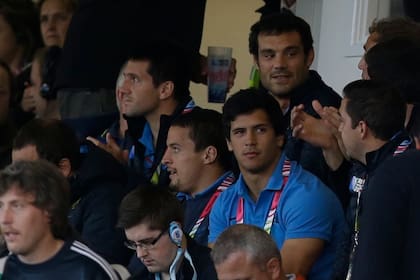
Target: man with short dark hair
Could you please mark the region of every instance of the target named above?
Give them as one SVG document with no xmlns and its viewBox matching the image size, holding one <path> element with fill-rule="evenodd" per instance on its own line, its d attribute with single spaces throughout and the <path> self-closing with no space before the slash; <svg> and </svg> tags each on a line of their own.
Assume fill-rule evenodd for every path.
<svg viewBox="0 0 420 280">
<path fill-rule="evenodd" d="M 143 44 L 128 60 L 122 74 L 124 79 L 120 88 L 122 105 L 125 106 L 125 114 L 128 125 L 128 133 L 135 143 L 128 156 L 113 141 L 104 144 L 93 138 L 87 138 L 95 144 L 109 152 L 121 162 L 126 162 L 129 156 L 129 165 L 139 177 L 138 181 L 167 185 L 169 180 L 167 171 L 161 165 L 162 157 L 166 149 L 166 137 L 172 120 L 182 113 L 190 111 L 195 105 L 190 96 L 189 83 L 191 72 L 186 52 L 176 45 L 161 40 Z"/>
<path fill-rule="evenodd" d="M 126 236 L 128 240 L 126 244 L 129 248 L 136 251 L 138 257 L 148 270 L 135 273 L 132 279 L 169 279 L 173 280 L 180 279 L 207 279 L 212 280 L 216 279 L 216 273 L 210 257 L 210 249 L 197 244 L 183 233 L 182 228 L 184 218 L 182 206 L 175 196 L 166 188 L 154 186 L 142 186 L 129 193 L 123 200 L 120 207 L 118 226 L 124 229 Z"/>
<path fill-rule="evenodd" d="M 85 245 L 72 239 L 67 216 L 69 208 L 69 184 L 54 165 L 44 161 L 26 162 L 20 161 L 10 165 L 0 172 L 0 228 L 8 248 L 11 253 L 6 260 L 2 278 L 9 279 L 119 279 L 107 262 L 92 251 Z"/>
<path fill-rule="evenodd" d="M 323 106 L 330 106 L 339 107 L 341 98 L 335 91 L 324 83 L 317 72 L 309 69 L 314 59 L 313 39 L 311 33 L 310 26 L 301 18 L 294 15 L 289 11 L 284 11 L 264 17 L 253 25 L 249 37 L 249 51 L 253 56 L 254 62 L 260 73 L 260 86 L 277 99 L 288 124 L 290 117 L 290 111 L 295 106 L 303 103 L 305 112 L 318 118 L 318 114 L 312 109 L 311 102 L 316 99 L 320 101 Z M 304 141 L 293 138 L 288 134 L 289 138 L 284 149 L 290 159 L 298 161 L 303 167 L 317 176 L 334 191 L 345 205 L 346 193 L 341 192 L 342 187 L 341 182 L 330 181 L 330 172 L 326 165 L 321 150 Z"/>
<path fill-rule="evenodd" d="M 220 234 L 230 225 L 243 223 L 255 225 L 262 228 L 271 234 L 281 252 L 285 272 L 299 274 L 312 279 L 325 279 L 331 276 L 335 254 L 344 226 L 344 216 L 336 196 L 316 177 L 288 158 L 283 152 L 286 124 L 278 104 L 272 96 L 254 89 L 247 89 L 239 92 L 228 99 L 223 108 L 223 119 L 228 146 L 237 159 L 241 174 L 237 182 L 219 196 L 210 215 L 210 229 L 209 242 L 213 243 Z"/>
<path fill-rule="evenodd" d="M 163 157 L 162 163 L 166 165 L 170 176 L 170 187 L 178 193 L 178 197 L 184 205 L 185 213 L 184 231 L 201 245 L 208 246 L 208 216 L 217 197 L 236 180 L 230 169 L 232 158 L 227 146 L 223 132 L 222 115 L 214 110 L 204 109 L 196 107 L 191 112 L 182 115 L 175 119 L 168 132 L 167 145 L 168 147 Z"/>
</svg>

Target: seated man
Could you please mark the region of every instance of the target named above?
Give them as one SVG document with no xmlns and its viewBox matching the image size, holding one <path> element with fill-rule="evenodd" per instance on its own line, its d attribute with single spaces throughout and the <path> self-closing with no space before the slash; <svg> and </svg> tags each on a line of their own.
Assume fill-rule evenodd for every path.
<svg viewBox="0 0 420 280">
<path fill-rule="evenodd" d="M 71 209 L 69 213 L 70 223 L 81 236 L 82 240 L 97 253 L 112 263 L 126 264 L 131 256 L 130 251 L 123 246 L 124 236 L 123 231 L 115 227 L 118 217 L 118 205 L 127 192 L 124 187 L 125 175 L 124 168 L 107 153 L 91 145 L 91 149 L 82 160 L 79 151 L 79 144 L 73 131 L 61 121 L 55 120 L 45 120 L 37 119 L 26 124 L 18 133 L 14 141 L 12 153 L 12 161 L 45 159 L 56 165 L 71 184 Z"/>
<path fill-rule="evenodd" d="M 182 230 L 183 220 L 183 210 L 181 205 L 175 196 L 168 191 L 167 188 L 152 186 L 146 186 L 137 188 L 128 194 L 123 200 L 120 206 L 120 212 L 118 226 L 124 229 L 128 240 L 126 244 L 129 248 L 135 250 L 139 259 L 143 262 L 147 269 L 135 275 L 132 279 L 169 279 L 173 280 L 180 279 L 207 279 L 212 280 L 217 279 L 213 264 L 210 257 L 210 249 L 206 247 L 198 245 L 191 239 L 184 235 Z"/>
<path fill-rule="evenodd" d="M 285 275 L 282 266 L 281 256 L 273 239 L 263 229 L 250 225 L 238 224 L 230 227 L 219 236 L 214 245 L 211 255 L 215 265 L 219 280 L 249 279 L 270 280 L 291 280 L 304 279 L 293 274 Z"/>
<path fill-rule="evenodd" d="M 214 242 L 221 232 L 231 225 L 243 223 L 252 224 L 265 229 L 272 236 L 281 252 L 285 272 L 298 274 L 313 279 L 328 279 L 332 273 L 332 268 L 338 243 L 345 225 L 343 211 L 337 198 L 317 177 L 306 171 L 294 161 L 290 161 L 283 153 L 285 130 L 286 124 L 278 104 L 272 96 L 253 89 L 248 89 L 233 95 L 226 103 L 223 108 L 223 120 L 229 149 L 232 150 L 238 162 L 241 174 L 237 182 L 231 187 L 220 195 L 214 206 L 210 215 L 210 226 L 209 243 Z"/>
<path fill-rule="evenodd" d="M 69 184 L 54 165 L 44 161 L 34 162 L 16 162 L 10 165 L 0 172 L 0 227 L 8 248 L 11 253 L 6 260 L 2 278 L 8 279 L 119 279 L 108 263 L 83 244 L 72 239 L 67 216 L 69 209 Z"/>
<path fill-rule="evenodd" d="M 178 192 L 178 198 L 182 201 L 185 211 L 184 231 L 188 233 L 190 237 L 202 245 L 207 246 L 208 242 L 208 218 L 211 209 L 217 197 L 228 187 L 234 182 L 234 174 L 230 172 L 231 154 L 228 150 L 225 138 L 224 139 L 222 120 L 221 114 L 213 110 L 203 109 L 195 107 L 190 113 L 179 116 L 172 124 L 168 133 L 167 145 L 168 147 L 162 161 L 167 167 L 171 179 L 170 187 Z"/>
</svg>

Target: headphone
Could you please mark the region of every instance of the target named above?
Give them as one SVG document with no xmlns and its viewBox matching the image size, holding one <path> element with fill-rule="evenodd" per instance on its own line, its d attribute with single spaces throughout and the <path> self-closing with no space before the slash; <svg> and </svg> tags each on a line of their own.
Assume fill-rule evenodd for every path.
<svg viewBox="0 0 420 280">
<path fill-rule="evenodd" d="M 169 235 L 172 242 L 179 248 L 181 248 L 183 236 L 183 232 L 180 226 L 177 222 L 173 221 L 172 221 L 169 226 Z"/>
<path fill-rule="evenodd" d="M 42 97 L 48 100 L 56 99 L 56 92 L 53 88 L 55 82 L 56 76 L 57 67 L 61 56 L 61 48 L 57 46 L 52 46 L 46 51 L 45 55 L 44 62 L 41 68 L 41 76 L 42 82 L 41 86 L 40 91 Z"/>
</svg>

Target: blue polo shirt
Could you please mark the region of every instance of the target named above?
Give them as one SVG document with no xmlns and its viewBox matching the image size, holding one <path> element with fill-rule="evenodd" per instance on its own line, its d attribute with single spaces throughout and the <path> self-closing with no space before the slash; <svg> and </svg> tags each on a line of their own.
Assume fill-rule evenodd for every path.
<svg viewBox="0 0 420 280">
<path fill-rule="evenodd" d="M 317 238 L 325 241 L 325 249 L 313 266 L 307 278 L 312 279 L 329 279 L 331 275 L 338 245 L 341 240 L 345 226 L 344 214 L 337 198 L 316 176 L 305 170 L 298 163 L 291 161 L 291 172 L 287 183 L 282 192 L 273 223 L 271 234 L 280 250 L 285 240 L 300 238 Z M 242 175 L 234 185 L 220 195 L 215 204 L 210 215 L 209 236 L 209 243 L 214 243 L 216 239 L 227 227 L 236 224 L 236 220 L 239 198 L 244 197 L 244 223 L 264 228 L 271 202 L 276 191 L 281 189 L 283 180 L 282 169 L 285 157 L 284 154 L 279 161 L 270 180 L 255 203 L 250 196 Z"/>
<path fill-rule="evenodd" d="M 220 184 L 229 176 L 234 176 L 232 172 L 226 172 L 221 176 L 211 185 L 201 192 L 197 194 L 193 197 L 188 194 L 179 192 L 177 195 L 178 199 L 180 200 L 184 207 L 184 224 L 183 229 L 186 234 L 190 234 L 190 233 L 210 199 L 216 191 Z M 209 217 L 206 217 L 201 224 L 197 230 L 193 239 L 198 243 L 203 246 L 207 246 L 208 242 L 208 238 L 209 232 L 208 228 L 209 222 Z"/>
</svg>

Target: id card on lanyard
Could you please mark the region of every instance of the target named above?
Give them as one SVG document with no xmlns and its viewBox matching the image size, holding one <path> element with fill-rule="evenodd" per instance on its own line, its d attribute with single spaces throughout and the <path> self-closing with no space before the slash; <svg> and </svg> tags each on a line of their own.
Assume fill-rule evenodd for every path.
<svg viewBox="0 0 420 280">
<path fill-rule="evenodd" d="M 283 180 L 280 190 L 275 191 L 267 216 L 264 226 L 264 230 L 270 235 L 272 227 L 274 220 L 275 214 L 283 191 L 288 181 L 290 175 L 291 169 L 291 165 L 290 160 L 286 159 L 283 164 L 282 172 Z M 244 224 L 244 200 L 241 196 L 239 199 L 236 217 L 236 224 Z"/>
</svg>

